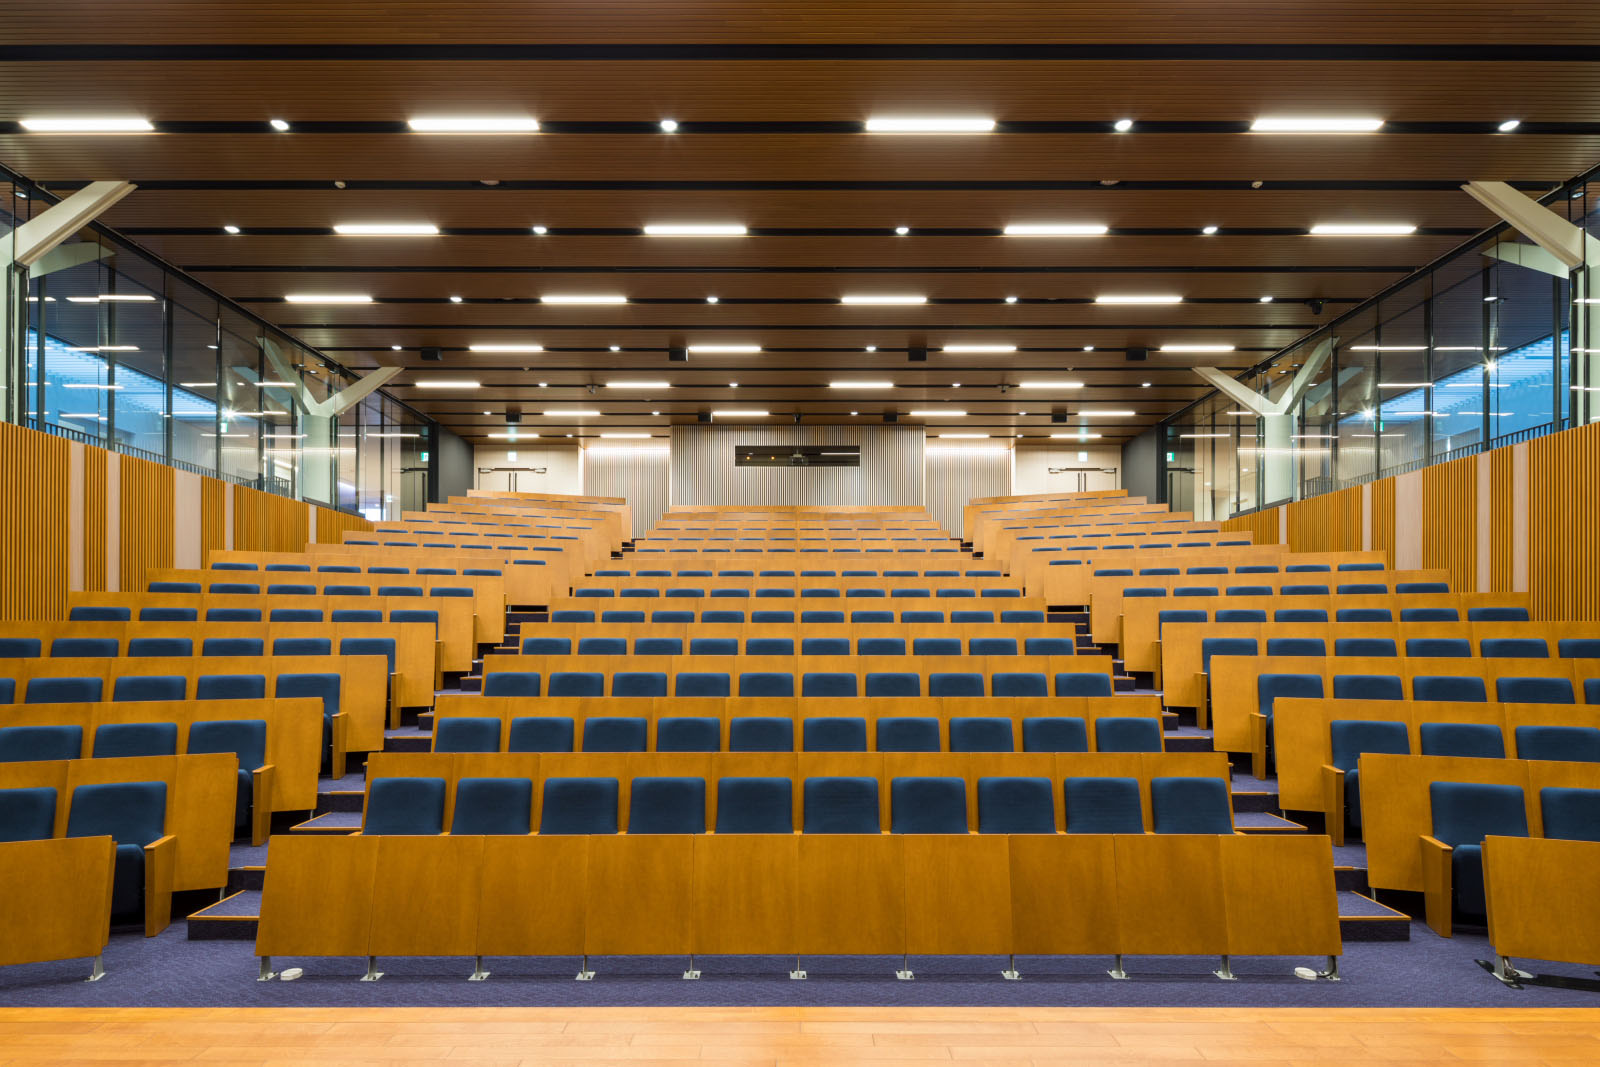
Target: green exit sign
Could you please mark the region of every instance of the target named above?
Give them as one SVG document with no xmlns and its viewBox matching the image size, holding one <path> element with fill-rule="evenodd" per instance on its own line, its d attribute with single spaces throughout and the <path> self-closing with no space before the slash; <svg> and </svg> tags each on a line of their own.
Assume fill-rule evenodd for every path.
<svg viewBox="0 0 1600 1067">
<path fill-rule="evenodd" d="M 1171 462 L 1175 462 L 1175 453 L 1170 451 L 1166 453 L 1166 461 L 1170 463 Z"/>
</svg>

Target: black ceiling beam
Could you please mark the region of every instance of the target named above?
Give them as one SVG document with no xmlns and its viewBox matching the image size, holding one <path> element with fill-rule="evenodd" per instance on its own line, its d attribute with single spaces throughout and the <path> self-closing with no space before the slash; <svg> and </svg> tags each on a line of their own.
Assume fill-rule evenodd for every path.
<svg viewBox="0 0 1600 1067">
<path fill-rule="evenodd" d="M 412 273 L 465 274 L 702 274 L 737 275 L 783 274 L 948 274 L 999 275 L 1201 273 L 1261 274 L 1266 273 L 1378 273 L 1407 274 L 1417 268 L 1404 265 L 1349 264 L 1343 265 L 1225 265 L 1111 265 L 1089 264 L 1040 266 L 1016 265 L 972 266 L 932 265 L 866 266 L 810 266 L 776 265 L 745 266 L 553 265 L 528 264 L 416 265 L 380 264 L 373 265 L 229 264 L 187 264 L 180 269 L 189 272 L 228 273 L 348 273 L 357 274 Z"/>
<path fill-rule="evenodd" d="M 747 237 L 851 237 L 882 238 L 951 237 L 980 238 L 1005 236 L 1003 227 L 911 227 L 906 235 L 898 234 L 895 227 L 751 227 Z M 599 237 L 642 237 L 643 230 L 636 227 L 572 227 L 550 226 L 542 233 L 536 233 L 528 226 L 466 227 L 440 227 L 439 236 L 502 236 L 532 239 L 568 236 Z M 1214 234 L 1204 234 L 1195 226 L 1139 227 L 1112 226 L 1105 236 L 1146 236 L 1207 238 L 1237 236 L 1250 237 L 1307 237 L 1307 227 L 1219 227 Z M 240 234 L 227 233 L 218 227 L 178 227 L 146 226 L 119 228 L 122 233 L 137 236 L 264 236 L 341 237 L 332 227 L 240 227 Z M 1415 236 L 1469 236 L 1481 231 L 1473 227 L 1417 227 Z"/>
<path fill-rule="evenodd" d="M 1287 191 L 1460 192 L 1462 185 L 1476 177 L 1469 174 L 1458 179 L 1438 180 L 1330 179 L 1280 180 L 1163 179 L 1118 180 L 1108 185 L 1099 180 L 1040 179 L 905 179 L 901 180 L 703 179 L 492 179 L 493 185 L 480 180 L 402 179 L 341 179 L 345 191 L 380 190 L 409 191 L 805 191 L 1047 191 L 1253 191 L 1261 189 Z M 129 177 L 143 191 L 335 191 L 334 180 L 288 179 L 144 179 Z M 1565 179 L 1523 179 L 1507 182 L 1521 191 L 1545 192 L 1560 186 Z M 53 181 L 35 183 L 50 190 L 69 191 L 87 186 L 88 181 Z"/>
</svg>

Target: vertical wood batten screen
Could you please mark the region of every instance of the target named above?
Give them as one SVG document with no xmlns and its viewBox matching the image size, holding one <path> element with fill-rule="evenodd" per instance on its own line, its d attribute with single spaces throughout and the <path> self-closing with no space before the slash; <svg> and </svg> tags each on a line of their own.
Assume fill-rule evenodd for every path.
<svg viewBox="0 0 1600 1067">
<path fill-rule="evenodd" d="M 1528 579 L 1531 613 L 1535 618 L 1593 620 L 1600 616 L 1600 497 L 1600 424 L 1592 424 L 1529 441 L 1528 492 Z"/>
<path fill-rule="evenodd" d="M 7 424 L 0 424 L 0 492 L 5 518 L 0 537 L 0 619 L 23 620 L 59 618 L 65 614 L 69 559 L 68 441 Z"/>
<path fill-rule="evenodd" d="M 342 542 L 345 534 L 351 532 L 367 531 L 374 528 L 373 524 L 364 518 L 320 506 L 314 505 L 316 520 L 316 542 L 322 544 L 337 544 Z"/>
<path fill-rule="evenodd" d="M 974 498 L 1009 494 L 1011 485 L 1012 455 L 1009 449 L 997 448 L 983 449 L 930 446 L 926 450 L 926 507 L 933 518 L 953 536 L 961 536 L 964 506 Z"/>
<path fill-rule="evenodd" d="M 107 585 L 108 463 L 111 457 L 105 450 L 94 447 L 85 447 L 83 496 L 84 546 L 84 589 L 90 591 L 106 591 Z"/>
<path fill-rule="evenodd" d="M 665 448 L 629 448 L 625 449 L 591 448 L 583 454 L 583 496 L 610 496 L 626 498 L 631 508 L 633 526 L 631 536 L 640 537 L 649 531 L 669 506 L 669 482 L 673 472 L 670 451 Z"/>
<path fill-rule="evenodd" d="M 1292 551 L 1360 551 L 1363 539 L 1362 488 L 1355 487 L 1287 505 L 1287 521 L 1288 543 Z"/>
<path fill-rule="evenodd" d="M 174 564 L 174 468 L 135 457 L 119 457 L 120 473 L 119 589 L 133 591 L 145 589 L 146 573 L 153 568 L 171 568 Z"/>
<path fill-rule="evenodd" d="M 1273 508 L 1268 510 L 1255 512 L 1247 515 L 1233 517 L 1220 524 L 1222 529 L 1229 532 L 1248 532 L 1255 544 L 1276 544 L 1280 542 L 1279 529 L 1279 508 Z"/>
<path fill-rule="evenodd" d="M 673 427 L 671 458 L 671 505 L 795 505 L 818 506 L 853 505 L 925 505 L 925 430 L 921 427 L 861 427 L 827 426 L 747 427 Z M 861 447 L 861 467 L 796 469 L 734 466 L 734 446 L 834 445 Z M 959 511 L 955 531 L 959 534 Z"/>
<path fill-rule="evenodd" d="M 234 517 L 233 546 L 235 550 L 258 551 L 301 551 L 309 540 L 309 510 L 305 503 L 242 487 L 234 489 Z"/>
<path fill-rule="evenodd" d="M 1477 511 L 1478 457 L 1472 456 L 1424 468 L 1422 472 L 1423 499 L 1422 506 L 1422 565 L 1426 568 L 1442 568 L 1448 571 L 1451 590 L 1476 591 L 1478 515 Z"/>
</svg>

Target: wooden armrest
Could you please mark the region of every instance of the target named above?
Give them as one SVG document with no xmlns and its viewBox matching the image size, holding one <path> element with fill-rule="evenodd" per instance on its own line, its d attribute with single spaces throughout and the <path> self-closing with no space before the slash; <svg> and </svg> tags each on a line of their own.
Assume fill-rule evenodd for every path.
<svg viewBox="0 0 1600 1067">
<path fill-rule="evenodd" d="M 1345 771 L 1325 763 L 1320 769 L 1323 805 L 1325 817 L 1325 832 L 1331 837 L 1333 845 L 1340 846 L 1345 843 L 1346 806 L 1345 799 Z"/>
<path fill-rule="evenodd" d="M 252 771 L 252 788 L 251 835 L 252 845 L 259 846 L 265 844 L 270 833 L 273 785 L 276 775 L 275 765 L 265 764 Z"/>
<path fill-rule="evenodd" d="M 1420 837 L 1420 846 L 1426 921 L 1430 928 L 1441 937 L 1448 938 L 1452 936 L 1452 904 L 1453 892 L 1452 847 L 1431 836 Z"/>
<path fill-rule="evenodd" d="M 145 937 L 155 937 L 170 925 L 176 856 L 176 836 L 166 835 L 144 846 L 144 887 Z"/>
</svg>

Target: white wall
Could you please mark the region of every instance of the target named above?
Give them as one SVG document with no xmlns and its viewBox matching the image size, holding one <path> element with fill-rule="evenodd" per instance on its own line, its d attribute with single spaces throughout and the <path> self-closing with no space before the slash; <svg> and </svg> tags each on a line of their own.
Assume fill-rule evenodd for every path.
<svg viewBox="0 0 1600 1067">
<path fill-rule="evenodd" d="M 1079 475 L 1075 473 L 1048 474 L 1050 468 L 1118 468 L 1116 474 L 1089 474 L 1084 477 L 1083 490 L 1115 489 L 1121 486 L 1122 453 L 1119 447 L 1096 447 L 1085 444 L 1080 446 L 1016 449 L 1013 495 L 1079 490 Z"/>
<path fill-rule="evenodd" d="M 633 521 L 633 537 L 640 537 L 649 531 L 668 507 L 671 472 L 669 449 L 662 446 L 636 447 L 617 447 L 601 445 L 584 450 L 583 475 L 584 495 L 623 497 L 629 502 Z"/>
<path fill-rule="evenodd" d="M 672 429 L 672 505 L 791 505 L 814 506 L 845 505 L 925 505 L 924 432 L 922 427 L 880 426 L 876 427 L 802 426 L 677 426 Z M 862 466 L 855 468 L 734 467 L 734 445 L 860 445 Z"/>
<path fill-rule="evenodd" d="M 583 493 L 579 451 L 574 448 L 544 448 L 519 445 L 515 447 L 479 447 L 474 451 L 475 488 L 505 491 L 541 492 L 579 495 Z M 528 470 L 517 471 L 515 487 L 510 472 L 482 473 L 482 468 L 498 468 L 502 467 L 545 468 L 545 474 L 535 474 Z M 514 452 L 516 460 L 508 458 Z"/>
</svg>

